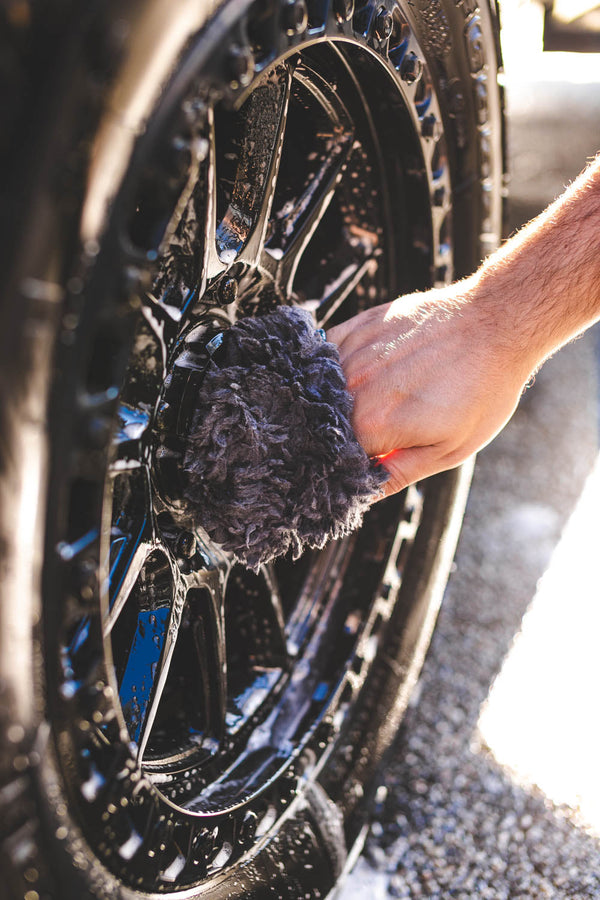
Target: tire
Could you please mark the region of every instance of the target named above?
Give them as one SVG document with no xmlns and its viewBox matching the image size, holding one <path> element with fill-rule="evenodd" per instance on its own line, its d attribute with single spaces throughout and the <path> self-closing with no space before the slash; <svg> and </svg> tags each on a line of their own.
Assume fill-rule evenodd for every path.
<svg viewBox="0 0 600 900">
<path fill-rule="evenodd" d="M 178 514 L 177 441 L 190 379 L 189 359 L 201 356 L 209 338 L 236 318 L 294 302 L 314 311 L 317 324 L 329 326 L 376 302 L 463 276 L 499 241 L 502 224 L 503 134 L 495 11 L 472 0 L 413 0 L 368 4 L 343 0 L 273 3 L 122 0 L 109 4 L 7 5 L 0 39 L 1 85 L 7 97 L 0 148 L 4 188 L 0 447 L 0 843 L 4 896 L 29 900 L 103 898 L 323 898 L 333 891 L 360 838 L 368 795 L 418 676 L 452 560 L 468 489 L 469 467 L 445 473 L 373 507 L 358 535 L 293 561 L 284 558 L 256 575 L 243 569 Z"/>
</svg>

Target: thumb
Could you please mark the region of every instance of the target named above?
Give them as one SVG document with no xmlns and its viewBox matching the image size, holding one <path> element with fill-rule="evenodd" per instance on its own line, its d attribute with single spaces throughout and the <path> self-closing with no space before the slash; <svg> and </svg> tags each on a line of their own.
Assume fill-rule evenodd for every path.
<svg viewBox="0 0 600 900">
<path fill-rule="evenodd" d="M 390 478 L 383 486 L 384 497 L 389 496 L 403 490 L 409 485 L 441 471 L 448 467 L 440 457 L 439 449 L 434 446 L 427 446 L 395 450 L 388 454 L 380 460 L 381 465 L 389 472 Z"/>
</svg>

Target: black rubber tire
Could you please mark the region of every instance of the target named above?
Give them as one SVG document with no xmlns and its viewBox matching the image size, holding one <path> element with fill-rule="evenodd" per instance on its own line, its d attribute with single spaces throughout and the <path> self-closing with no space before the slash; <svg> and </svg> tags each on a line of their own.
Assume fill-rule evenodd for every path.
<svg viewBox="0 0 600 900">
<path fill-rule="evenodd" d="M 332 892 L 361 833 L 368 796 L 379 764 L 398 727 L 422 663 L 450 567 L 468 491 L 469 466 L 436 477 L 425 484 L 423 513 L 390 612 L 341 730 L 324 716 L 303 753 L 319 757 L 318 769 L 307 776 L 297 758 L 279 786 L 278 824 L 260 837 L 244 836 L 244 849 L 228 864 L 210 866 L 195 882 L 176 873 L 153 888 L 123 873 L 130 863 L 120 836 L 118 822 L 98 837 L 74 795 L 73 733 L 94 727 L 85 717 L 65 719 L 65 699 L 58 689 L 62 664 L 58 652 L 65 618 L 87 604 L 87 616 L 99 621 L 99 572 L 64 568 L 70 552 L 56 552 L 70 519 L 65 468 L 76 465 L 82 484 L 103 480 L 115 406 L 110 397 L 102 417 L 84 418 L 76 372 L 87 365 L 89 393 L 101 394 L 89 348 L 114 357 L 113 379 L 122 384 L 127 354 L 97 330 L 99 315 L 136 321 L 139 296 L 149 284 L 131 263 L 118 272 L 99 266 L 116 238 L 107 223 L 117 216 L 142 141 L 163 127 L 160 100 L 193 73 L 200 83 L 222 81 L 226 65 L 231 93 L 252 88 L 273 10 L 277 45 L 274 60 L 338 40 L 349 70 L 364 72 L 385 64 L 405 91 L 426 72 L 433 88 L 432 111 L 405 111 L 419 141 L 445 139 L 448 166 L 436 187 L 426 166 L 401 198 L 391 197 L 389 246 L 416 246 L 416 227 L 406 223 L 423 190 L 427 198 L 423 221 L 435 237 L 406 281 L 399 265 L 386 281 L 390 290 L 422 288 L 470 273 L 501 237 L 504 162 L 497 11 L 475 0 L 388 0 L 375 4 L 338 0 L 264 4 L 146 0 L 83 5 L 58 1 L 36 5 L 8 4 L 0 12 L 0 96 L 6 97 L 0 124 L 0 159 L 3 185 L 0 332 L 0 849 L 3 898 L 33 900 L 134 899 L 160 894 L 172 897 L 261 900 L 268 897 L 319 898 Z M 114 781 L 106 815 L 129 802 L 140 774 L 124 754 L 111 760 Z M 102 693 L 95 712 L 123 725 L 111 695 L 110 652 L 96 681 L 85 689 Z M 164 825 L 162 843 L 179 847 L 177 814 Z M 410 167 L 402 133 L 396 137 L 406 185 Z M 388 100 L 369 94 L 367 103 L 376 119 Z M 390 52 L 407 35 L 418 50 Z M 224 837 L 214 828 L 214 859 Z M 186 867 L 195 852 L 188 834 Z M 92 490 L 88 507 L 100 504 Z"/>
</svg>

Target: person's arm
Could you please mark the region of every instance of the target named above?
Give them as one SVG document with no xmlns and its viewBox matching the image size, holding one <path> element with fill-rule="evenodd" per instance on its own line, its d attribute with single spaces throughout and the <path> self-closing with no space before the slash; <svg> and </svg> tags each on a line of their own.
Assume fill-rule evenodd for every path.
<svg viewBox="0 0 600 900">
<path fill-rule="evenodd" d="M 350 392 L 354 395 L 354 429 L 369 456 L 380 456 L 391 476 L 385 492 L 391 494 L 422 478 L 457 465 L 488 443 L 509 420 L 532 373 L 556 350 L 600 318 L 600 160 L 599 156 L 557 201 L 502 246 L 472 276 L 449 287 L 403 297 L 367 311 L 328 331 L 328 339 L 338 345 Z"/>
</svg>

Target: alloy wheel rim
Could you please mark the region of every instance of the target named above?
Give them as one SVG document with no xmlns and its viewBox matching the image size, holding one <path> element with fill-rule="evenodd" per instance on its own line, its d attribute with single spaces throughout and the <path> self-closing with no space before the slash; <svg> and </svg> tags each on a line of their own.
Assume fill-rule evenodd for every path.
<svg viewBox="0 0 600 900">
<path fill-rule="evenodd" d="M 403 196 L 416 202 L 404 240 L 418 258 L 407 278 L 412 289 L 450 278 L 449 183 L 441 119 L 422 54 L 408 23 L 396 12 L 383 22 L 369 6 L 349 15 L 338 9 L 323 26 L 310 20 L 272 32 L 289 47 L 278 55 L 258 41 L 266 26 L 254 23 L 254 48 L 233 40 L 230 50 L 236 75 L 219 94 L 196 81 L 168 96 L 140 146 L 115 211 L 116 225 L 98 256 L 110 252 L 112 239 L 125 246 L 131 278 L 144 285 L 118 393 L 93 356 L 86 394 L 98 410 L 116 411 L 118 424 L 107 457 L 102 506 L 103 528 L 72 529 L 58 545 L 60 561 L 80 586 L 60 632 L 60 713 L 66 724 L 66 755 L 75 769 L 74 798 L 100 858 L 129 885 L 165 892 L 216 874 L 259 845 L 296 798 L 300 778 L 315 777 L 326 762 L 367 674 L 400 588 L 403 565 L 419 524 L 423 497 L 415 488 L 373 513 L 363 532 L 292 564 L 288 559 L 252 574 L 235 565 L 203 532 L 200 523 L 181 523 L 175 489 L 155 470 L 174 457 L 171 389 L 192 357 L 201 357 L 211 336 L 240 315 L 260 313 L 282 302 L 295 302 L 313 311 L 316 324 L 325 327 L 405 285 L 387 237 L 395 221 L 381 187 L 388 187 L 387 166 L 355 64 L 390 87 L 404 125 Z M 161 171 L 171 191 L 157 201 L 152 190 Z M 352 569 L 364 557 L 374 559 L 367 578 Z M 323 125 L 315 137 L 306 133 L 306 123 L 316 119 Z M 94 552 L 98 555 L 104 592 L 95 581 Z"/>
</svg>

